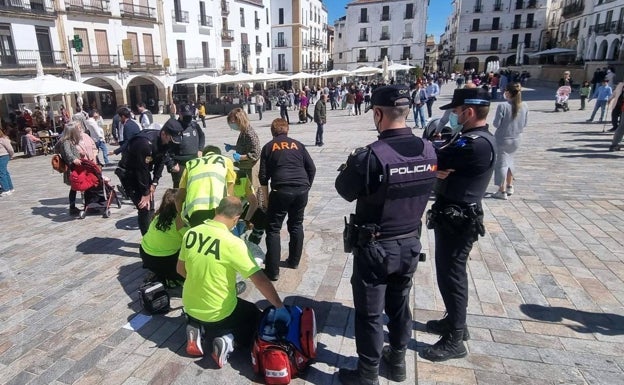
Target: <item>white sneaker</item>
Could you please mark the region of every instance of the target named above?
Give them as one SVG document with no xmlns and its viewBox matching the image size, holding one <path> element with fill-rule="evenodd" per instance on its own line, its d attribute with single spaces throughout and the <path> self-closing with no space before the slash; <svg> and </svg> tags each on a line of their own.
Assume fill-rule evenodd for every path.
<svg viewBox="0 0 624 385">
<path fill-rule="evenodd" d="M 514 189 L 513 185 L 508 185 L 506 189 L 506 192 L 508 196 L 509 196 L 513 195 L 514 191 Z"/>
<path fill-rule="evenodd" d="M 14 190 L 9 190 L 7 191 L 3 191 L 0 195 L 1 196 L 9 196 L 13 194 Z"/>
<path fill-rule="evenodd" d="M 233 334 L 228 334 L 223 336 L 214 338 L 213 343 L 213 347 L 212 356 L 216 364 L 221 368 L 226 364 L 229 354 L 234 351 L 233 344 Z"/>
<path fill-rule="evenodd" d="M 496 199 L 507 200 L 508 198 L 506 192 L 498 191 L 494 193 L 491 196 Z"/>
</svg>

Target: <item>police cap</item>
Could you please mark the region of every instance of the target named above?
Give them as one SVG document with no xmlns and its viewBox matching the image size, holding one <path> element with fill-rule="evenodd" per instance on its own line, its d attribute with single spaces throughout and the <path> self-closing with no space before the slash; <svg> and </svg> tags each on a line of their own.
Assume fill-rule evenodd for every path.
<svg viewBox="0 0 624 385">
<path fill-rule="evenodd" d="M 489 106 L 490 104 L 491 97 L 489 92 L 480 87 L 477 88 L 471 88 L 455 89 L 451 103 L 441 106 L 440 109 L 443 110 L 451 109 L 459 106 L 466 105 L 470 105 Z"/>
<path fill-rule="evenodd" d="M 175 119 L 169 118 L 162 128 L 167 134 L 171 136 L 171 139 L 173 143 L 179 144 L 181 140 L 184 129 L 180 123 L 180 122 Z"/>
<path fill-rule="evenodd" d="M 371 102 L 364 112 L 367 112 L 374 107 L 385 107 L 408 106 L 410 103 L 410 91 L 408 87 L 404 85 L 389 85 L 376 88 L 372 93 L 371 98 Z"/>
<path fill-rule="evenodd" d="M 191 106 L 188 104 L 183 104 L 180 108 L 179 114 L 182 116 L 190 116 L 194 115 L 192 113 Z"/>
</svg>

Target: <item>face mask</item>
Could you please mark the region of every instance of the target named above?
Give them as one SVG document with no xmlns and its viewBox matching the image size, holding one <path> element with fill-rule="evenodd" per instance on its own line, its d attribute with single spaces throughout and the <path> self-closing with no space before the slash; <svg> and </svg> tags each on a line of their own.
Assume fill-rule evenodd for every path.
<svg viewBox="0 0 624 385">
<path fill-rule="evenodd" d="M 238 131 L 240 131 L 240 129 L 237 123 L 228 123 L 229 127 L 233 130 Z"/>
<path fill-rule="evenodd" d="M 449 125 L 452 130 L 452 133 L 455 134 L 461 131 L 463 127 L 463 124 L 458 123 L 458 116 L 455 112 L 451 112 L 449 116 Z"/>
</svg>

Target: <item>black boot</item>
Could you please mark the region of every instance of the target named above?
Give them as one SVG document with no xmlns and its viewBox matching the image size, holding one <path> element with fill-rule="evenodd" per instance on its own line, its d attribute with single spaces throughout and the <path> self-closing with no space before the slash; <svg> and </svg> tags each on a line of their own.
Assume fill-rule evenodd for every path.
<svg viewBox="0 0 624 385">
<path fill-rule="evenodd" d="M 383 348 L 382 353 L 382 357 L 384 361 L 388 366 L 389 380 L 396 382 L 402 382 L 406 380 L 406 368 L 405 355 L 406 351 L 405 349 L 397 350 L 392 347 L 388 345 Z"/>
<path fill-rule="evenodd" d="M 620 146 L 618 145 L 614 145 L 616 146 L 610 146 L 609 149 L 610 152 L 619 151 L 620 151 Z"/>
<path fill-rule="evenodd" d="M 451 331 L 451 327 L 449 323 L 448 316 L 446 316 L 439 320 L 431 320 L 426 323 L 426 331 L 433 334 L 442 335 L 440 336 L 447 334 Z M 470 335 L 467 326 L 464 326 L 463 333 L 463 341 L 467 341 L 470 339 Z"/>
<path fill-rule="evenodd" d="M 339 379 L 343 385 L 379 385 L 379 381 L 378 376 L 379 365 L 368 365 L 358 361 L 358 369 L 349 369 L 341 368 L 339 371 Z"/>
<path fill-rule="evenodd" d="M 428 347 L 423 350 L 422 357 L 434 362 L 443 361 L 450 359 L 466 357 L 467 351 L 462 340 L 463 338 L 463 329 L 457 329 L 441 337 L 439 341 L 433 345 Z"/>
</svg>

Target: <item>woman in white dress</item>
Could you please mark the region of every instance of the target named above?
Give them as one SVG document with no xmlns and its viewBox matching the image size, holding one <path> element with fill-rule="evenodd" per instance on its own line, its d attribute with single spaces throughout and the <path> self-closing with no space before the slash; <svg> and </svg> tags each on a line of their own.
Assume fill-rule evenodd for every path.
<svg viewBox="0 0 624 385">
<path fill-rule="evenodd" d="M 498 199 L 506 199 L 514 193 L 513 179 L 514 169 L 514 155 L 519 147 L 523 130 L 526 127 L 528 119 L 528 105 L 521 100 L 521 87 L 520 83 L 510 83 L 505 87 L 504 96 L 506 102 L 498 105 L 493 123 L 493 125 L 496 129 L 495 135 L 498 151 L 498 156 L 496 161 L 494 177 L 495 184 L 500 187 L 492 196 Z"/>
</svg>

